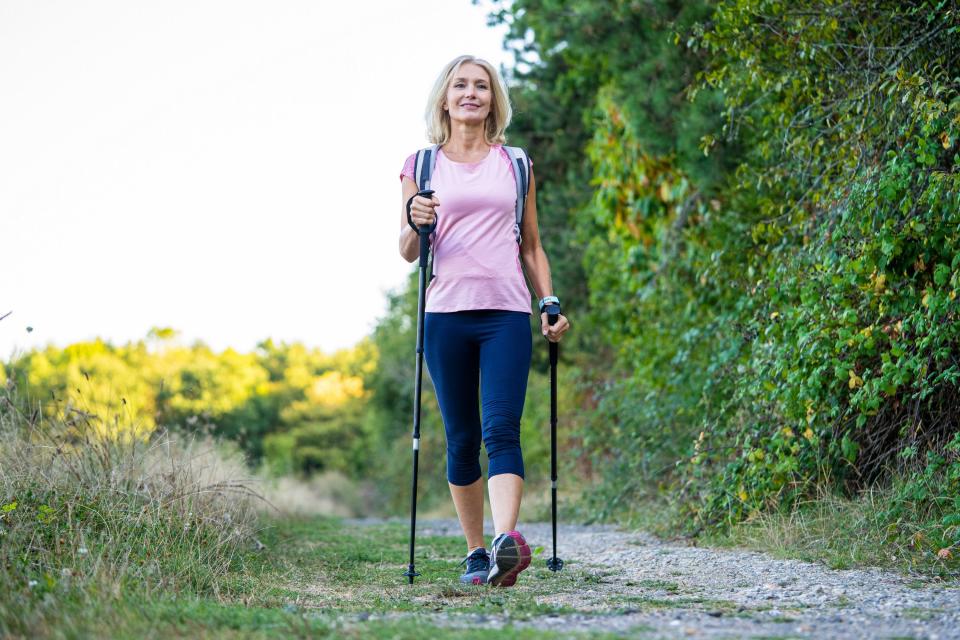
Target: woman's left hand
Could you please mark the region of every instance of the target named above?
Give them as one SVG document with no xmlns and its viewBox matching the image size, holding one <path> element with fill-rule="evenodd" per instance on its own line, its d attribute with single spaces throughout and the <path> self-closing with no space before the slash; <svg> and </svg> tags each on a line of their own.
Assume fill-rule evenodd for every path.
<svg viewBox="0 0 960 640">
<path fill-rule="evenodd" d="M 548 325 L 547 312 L 541 314 L 541 324 L 542 334 L 551 342 L 560 342 L 562 336 L 570 327 L 570 323 L 564 315 L 560 314 L 557 321 L 554 325 Z"/>
</svg>

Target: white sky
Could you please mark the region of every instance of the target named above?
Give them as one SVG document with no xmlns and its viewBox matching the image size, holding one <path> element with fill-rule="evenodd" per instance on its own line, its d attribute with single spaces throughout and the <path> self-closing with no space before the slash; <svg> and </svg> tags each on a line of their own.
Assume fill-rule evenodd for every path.
<svg viewBox="0 0 960 640">
<path fill-rule="evenodd" d="M 486 26 L 486 5 L 474 6 L 467 0 L 323 2 L 316 0 L 0 0 L 0 315 L 13 311 L 0 325 L 0 361 L 30 347 L 51 343 L 61 346 L 99 336 L 117 343 L 143 338 L 153 325 L 178 328 L 185 343 L 199 338 L 215 348 L 251 349 L 263 338 L 301 342 L 329 351 L 351 345 L 368 333 L 385 310 L 385 292 L 400 285 L 411 268 L 398 254 L 399 172 L 406 155 L 425 144 L 422 114 L 427 93 L 442 65 L 460 53 L 479 55 L 499 66 L 508 60 L 501 47 L 503 31 Z"/>
</svg>

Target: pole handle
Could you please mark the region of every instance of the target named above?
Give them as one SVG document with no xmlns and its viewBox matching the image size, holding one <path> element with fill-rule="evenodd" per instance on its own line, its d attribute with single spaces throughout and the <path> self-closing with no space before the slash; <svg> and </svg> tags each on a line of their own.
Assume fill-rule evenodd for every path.
<svg viewBox="0 0 960 640">
<path fill-rule="evenodd" d="M 558 322 L 561 309 L 559 305 L 551 303 L 552 304 L 548 304 L 544 307 L 544 311 L 547 315 L 547 320 L 549 325 L 554 325 Z"/>
<path fill-rule="evenodd" d="M 558 322 L 561 309 L 558 304 L 551 303 L 544 307 L 544 311 L 547 315 L 547 320 L 549 325 L 554 325 Z M 556 366 L 558 362 L 558 344 L 554 342 L 549 342 L 549 354 L 551 366 Z"/>
<path fill-rule="evenodd" d="M 424 270 L 428 268 L 428 262 L 430 242 L 430 231 L 423 228 L 419 229 L 419 267 Z"/>
<path fill-rule="evenodd" d="M 429 189 L 420 191 L 409 199 L 407 200 L 406 209 L 408 223 L 414 231 L 421 235 L 421 238 L 425 232 L 427 236 L 436 229 L 437 224 L 436 220 L 432 225 L 425 225 L 419 226 L 414 223 L 410 212 L 412 204 L 414 198 L 418 196 L 430 199 L 435 192 Z"/>
</svg>

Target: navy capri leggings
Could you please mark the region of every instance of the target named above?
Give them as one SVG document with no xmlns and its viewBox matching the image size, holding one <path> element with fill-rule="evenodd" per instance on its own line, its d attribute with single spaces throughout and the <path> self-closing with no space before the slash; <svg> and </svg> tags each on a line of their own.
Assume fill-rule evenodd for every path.
<svg viewBox="0 0 960 640">
<path fill-rule="evenodd" d="M 531 358 L 532 347 L 529 314 L 515 311 L 478 310 L 444 313 L 425 313 L 424 356 L 436 391 L 447 438 L 447 478 L 452 485 L 470 485 L 481 477 L 479 454 L 482 439 L 489 459 L 488 476 L 509 473 L 525 476 L 520 444 L 520 425 Z M 482 413 L 478 403 L 478 389 Z"/>
</svg>

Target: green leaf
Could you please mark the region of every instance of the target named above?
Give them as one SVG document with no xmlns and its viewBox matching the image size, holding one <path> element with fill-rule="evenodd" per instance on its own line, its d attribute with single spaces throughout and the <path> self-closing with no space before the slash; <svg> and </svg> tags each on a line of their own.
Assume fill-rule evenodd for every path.
<svg viewBox="0 0 960 640">
<path fill-rule="evenodd" d="M 950 277 L 950 268 L 944 264 L 937 264 L 934 271 L 934 281 L 938 286 L 942 286 L 946 284 Z"/>
<path fill-rule="evenodd" d="M 844 457 L 851 463 L 855 461 L 860 447 L 856 442 L 852 440 L 846 435 L 844 435 L 841 441 L 841 450 Z"/>
</svg>

